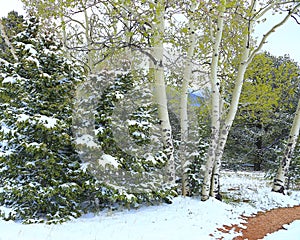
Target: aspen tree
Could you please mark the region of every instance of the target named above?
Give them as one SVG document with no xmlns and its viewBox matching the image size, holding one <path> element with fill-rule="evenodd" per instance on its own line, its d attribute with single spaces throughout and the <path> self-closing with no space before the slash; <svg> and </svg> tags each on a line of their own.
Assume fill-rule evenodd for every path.
<svg viewBox="0 0 300 240">
<path fill-rule="evenodd" d="M 296 146 L 299 134 L 300 124 L 300 98 L 298 104 L 297 108 L 290 133 L 287 142 L 285 150 L 284 155 L 281 161 L 276 175 L 274 179 L 272 190 L 272 191 L 282 193 L 284 194 L 286 177 L 288 173 L 289 168 L 292 158 L 295 147 Z"/>
<path fill-rule="evenodd" d="M 183 82 L 181 87 L 180 104 L 180 116 L 181 138 L 181 143 L 180 143 L 182 147 L 180 151 L 181 158 L 182 176 L 182 195 L 184 196 L 188 193 L 187 184 L 187 154 L 185 151 L 185 145 L 187 144 L 189 131 L 188 107 L 188 100 L 189 86 L 191 82 L 192 66 L 192 61 L 194 53 L 196 46 L 196 29 L 194 17 L 195 11 L 198 7 L 199 3 L 194 2 L 191 9 L 192 14 L 189 20 L 189 39 L 187 53 L 186 60 L 183 72 Z"/>
<path fill-rule="evenodd" d="M 155 15 L 155 22 L 153 25 L 154 30 L 153 45 L 153 58 L 155 59 L 153 63 L 154 67 L 154 81 L 156 102 L 158 107 L 158 113 L 161 124 L 162 136 L 166 150 L 168 159 L 167 170 L 167 174 L 168 180 L 171 184 L 175 184 L 175 170 L 174 149 L 172 135 L 172 131 L 169 118 L 168 107 L 164 74 L 164 63 L 163 58 L 164 46 L 163 48 L 165 25 L 164 21 L 165 9 L 165 4 L 164 0 L 158 0 L 156 4 Z"/>
<path fill-rule="evenodd" d="M 265 34 L 263 36 L 261 40 L 257 46 L 253 46 L 253 42 L 252 38 L 255 22 L 262 18 L 266 13 L 281 4 L 285 4 L 287 2 L 275 1 L 262 6 L 257 11 L 257 1 L 252 0 L 247 8 L 243 8 L 245 23 L 240 27 L 244 27 L 241 31 L 242 45 L 240 48 L 240 53 L 237 71 L 234 83 L 234 87 L 229 105 L 227 111 L 221 110 L 221 95 L 215 93 L 215 89 L 212 84 L 212 131 L 211 144 L 209 149 L 202 191 L 202 200 L 205 201 L 211 196 L 221 200 L 220 192 L 219 194 L 220 186 L 219 177 L 220 173 L 221 161 L 228 135 L 237 112 L 238 106 L 243 84 L 245 73 L 248 66 L 254 57 L 262 48 L 269 36 L 285 23 L 298 9 L 300 5 L 299 3 L 294 4 L 291 6 L 287 6 L 289 9 L 285 17 L 275 25 Z M 211 69 L 211 76 L 214 68 L 214 61 L 212 57 Z M 220 17 L 218 17 L 218 24 L 222 23 Z M 219 12 L 223 13 L 227 10 L 224 9 Z M 216 39 L 218 39 L 218 34 L 216 34 Z M 224 34 L 221 38 L 226 38 Z M 216 53 L 212 55 L 216 58 Z M 231 15 L 236 13 L 227 13 Z M 248 4 L 244 3 L 244 7 Z M 218 64 L 215 68 L 219 68 Z M 214 79 L 212 75 L 210 79 Z"/>
</svg>

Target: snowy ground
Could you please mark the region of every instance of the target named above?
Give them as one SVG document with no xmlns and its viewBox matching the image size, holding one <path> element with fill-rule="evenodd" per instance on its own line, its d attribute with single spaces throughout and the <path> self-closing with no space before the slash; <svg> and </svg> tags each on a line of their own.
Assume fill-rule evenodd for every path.
<svg viewBox="0 0 300 240">
<path fill-rule="evenodd" d="M 53 225 L 39 224 L 25 225 L 17 223 L 0 220 L 0 240 L 108 240 L 151 240 L 155 239 L 174 240 L 199 240 L 214 239 L 221 236 L 220 233 L 215 231 L 217 227 L 221 227 L 224 224 L 228 225 L 241 222 L 239 218 L 240 214 L 249 215 L 258 211 L 274 208 L 281 206 L 291 206 L 300 204 L 300 192 L 292 192 L 290 196 L 284 196 L 275 193 L 271 193 L 269 184 L 263 178 L 263 174 L 243 173 L 224 173 L 222 180 L 222 192 L 227 192 L 222 202 L 213 199 L 203 202 L 196 198 L 187 198 L 179 197 L 174 200 L 173 204 L 166 204 L 158 206 L 143 207 L 137 210 L 126 210 L 115 212 L 104 211 L 95 216 L 90 214 L 78 219 L 59 225 Z M 282 230 L 267 236 L 265 239 L 270 240 L 280 240 L 284 239 L 295 240 L 300 240 L 300 221 L 296 221 L 290 225 L 284 226 L 289 230 Z M 223 235 L 225 239 L 232 240 L 235 235 L 234 233 Z M 210 237 L 209 234 L 214 234 L 215 237 Z"/>
</svg>

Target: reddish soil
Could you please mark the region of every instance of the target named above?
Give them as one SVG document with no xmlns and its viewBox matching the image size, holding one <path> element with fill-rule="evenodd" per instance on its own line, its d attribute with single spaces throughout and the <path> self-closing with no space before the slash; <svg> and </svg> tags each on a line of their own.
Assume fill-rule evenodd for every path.
<svg viewBox="0 0 300 240">
<path fill-rule="evenodd" d="M 237 225 L 228 226 L 224 225 L 223 228 L 217 229 L 222 232 L 227 233 L 234 228 L 235 232 L 241 232 L 242 236 L 237 237 L 232 240 L 246 240 L 244 239 L 252 240 L 258 240 L 264 238 L 268 233 L 272 233 L 281 229 L 284 229 L 283 225 L 288 224 L 296 220 L 300 220 L 300 206 L 296 206 L 294 207 L 290 207 L 273 209 L 265 212 L 258 212 L 256 215 L 249 217 L 242 216 L 241 218 L 247 222 L 243 224 L 246 228 L 245 229 L 237 226 Z"/>
</svg>

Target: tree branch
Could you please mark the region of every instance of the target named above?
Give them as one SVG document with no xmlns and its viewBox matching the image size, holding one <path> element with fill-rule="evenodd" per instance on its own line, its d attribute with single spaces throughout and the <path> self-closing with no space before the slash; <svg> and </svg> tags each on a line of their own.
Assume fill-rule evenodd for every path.
<svg viewBox="0 0 300 240">
<path fill-rule="evenodd" d="M 300 5 L 300 3 L 299 3 L 291 10 L 289 12 L 282 21 L 281 21 L 277 24 L 272 27 L 266 34 L 264 34 L 262 39 L 259 44 L 257 48 L 252 52 L 247 61 L 247 63 L 250 63 L 256 54 L 261 50 L 263 46 L 266 42 L 267 38 L 278 28 L 284 24 L 292 15 L 295 11 Z"/>
<path fill-rule="evenodd" d="M 297 18 L 293 15 L 290 16 L 296 21 L 296 23 L 300 25 L 300 23 Z"/>
</svg>

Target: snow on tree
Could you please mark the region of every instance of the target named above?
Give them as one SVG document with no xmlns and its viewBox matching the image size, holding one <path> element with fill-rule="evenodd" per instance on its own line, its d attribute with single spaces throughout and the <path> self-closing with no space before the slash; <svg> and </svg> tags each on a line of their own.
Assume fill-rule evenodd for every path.
<svg viewBox="0 0 300 240">
<path fill-rule="evenodd" d="M 1 144 L 0 163 L 1 186 L 0 203 L 12 209 L 6 219 L 17 219 L 27 223 L 46 220 L 51 221 L 63 221 L 72 217 L 78 217 L 82 212 L 82 203 L 86 201 L 90 194 L 94 191 L 93 178 L 82 170 L 78 156 L 72 143 L 71 125 L 72 121 L 72 101 L 76 85 L 81 79 L 82 73 L 79 67 L 62 57 L 59 43 L 55 41 L 55 36 L 50 33 L 42 34 L 38 33 L 39 23 L 35 18 L 29 18 L 24 24 L 25 30 L 13 37 L 12 43 L 19 61 L 1 59 L 0 64 L 1 123 L 0 140 Z"/>
<path fill-rule="evenodd" d="M 284 194 L 286 178 L 288 174 L 289 169 L 293 155 L 298 139 L 300 127 L 300 100 L 299 100 L 297 108 L 293 122 L 287 142 L 284 154 L 281 161 L 275 177 L 272 189 L 272 191 L 282 193 Z"/>
<path fill-rule="evenodd" d="M 220 188 L 219 178 L 222 158 L 229 133 L 237 112 L 245 74 L 247 68 L 256 54 L 259 52 L 269 36 L 285 23 L 293 14 L 297 13 L 300 5 L 297 3 L 289 5 L 288 2 L 283 1 L 267 2 L 260 5 L 255 1 L 249 1 L 242 2 L 238 5 L 234 2 L 221 1 L 220 4 L 212 5 L 214 10 L 210 16 L 213 18 L 212 23 L 217 22 L 211 25 L 211 40 L 213 44 L 213 51 L 210 69 L 210 78 L 212 95 L 211 106 L 212 121 L 211 125 L 212 135 L 207 159 L 202 191 L 202 200 L 205 201 L 211 196 L 220 199 L 221 197 L 219 192 Z M 284 17 L 278 23 L 271 27 L 269 31 L 263 35 L 259 43 L 256 45 L 253 39 L 253 32 L 256 21 L 259 21 L 268 12 L 279 6 L 281 4 L 286 8 Z M 233 90 L 229 93 L 221 94 L 224 87 L 227 83 L 219 80 L 218 71 L 222 72 L 223 68 L 220 64 L 221 43 L 224 41 L 231 46 L 231 50 L 227 49 L 226 44 L 226 50 L 234 53 L 233 55 L 229 54 L 224 55 L 229 58 L 229 65 L 226 74 L 233 73 Z M 237 25 L 238 32 L 233 32 L 236 42 L 231 42 L 232 38 L 225 30 L 224 18 L 228 19 L 227 26 L 229 22 L 235 31 Z"/>
<path fill-rule="evenodd" d="M 178 41 L 182 52 L 187 53 L 187 49 L 190 44 L 189 59 L 192 55 L 193 49 L 196 54 L 193 60 L 199 57 L 196 61 L 200 67 L 196 70 L 200 73 L 203 69 L 209 73 L 211 88 L 211 141 L 207 156 L 207 162 L 202 191 L 202 199 L 206 200 L 211 196 L 216 197 L 219 193 L 219 177 L 222 158 L 227 138 L 237 112 L 245 71 L 255 55 L 259 52 L 269 36 L 273 32 L 297 12 L 299 6 L 297 2 L 281 1 L 188 1 L 182 1 L 180 5 L 173 1 L 108 1 L 94 2 L 89 0 L 79 1 L 53 1 L 58 4 L 52 8 L 50 1 L 44 1 L 23 0 L 29 10 L 46 18 L 52 14 L 49 9 L 53 10 L 53 15 L 60 24 L 62 36 L 65 48 L 86 65 L 88 73 L 95 73 L 99 70 L 107 67 L 103 61 L 108 56 L 115 60 L 123 53 L 130 55 L 135 51 L 139 51 L 149 57 L 151 70 L 148 74 L 155 85 L 157 105 L 162 128 L 161 135 L 164 139 L 165 148 L 169 149 L 168 158 L 169 180 L 173 185 L 176 177 L 176 157 L 182 158 L 182 168 L 186 168 L 184 151 L 186 143 L 182 143 L 182 152 L 176 156 L 169 110 L 169 103 L 166 97 L 166 62 L 164 56 L 164 47 Z M 252 35 L 256 23 L 264 20 L 265 14 L 274 11 L 282 11 L 284 17 L 266 33 L 262 37 L 257 46 Z M 169 27 L 175 15 L 180 15 L 185 12 L 193 16 L 188 24 L 180 28 L 179 32 L 185 33 L 185 38 L 177 38 L 179 35 L 169 34 Z M 182 140 L 186 142 L 186 110 L 182 107 Z M 182 84 L 182 106 L 186 105 L 186 85 Z M 185 74 L 180 75 L 187 80 L 190 76 L 190 68 L 186 67 Z M 200 6 L 192 15 L 191 6 L 195 3 Z M 77 13 L 82 15 L 82 20 L 78 21 L 75 17 Z M 185 170 L 183 170 L 183 177 L 185 182 Z M 228 85 L 233 87 L 228 92 Z M 197 40 L 194 33 L 200 36 Z M 184 186 L 183 193 L 187 192 Z M 195 49 L 192 47 L 196 41 Z M 113 60 L 108 64 L 113 64 Z"/>
<path fill-rule="evenodd" d="M 167 180 L 164 168 L 167 162 L 167 158 L 164 149 L 162 140 L 159 136 L 159 121 L 157 117 L 157 109 L 155 104 L 151 100 L 153 97 L 150 88 L 147 88 L 147 77 L 128 72 L 121 69 L 117 70 L 104 70 L 89 77 L 89 81 L 86 81 L 78 88 L 76 102 L 76 112 L 73 125 L 77 146 L 81 157 L 86 164 L 90 172 L 92 172 L 99 182 L 113 189 L 120 197 L 124 201 L 131 205 L 144 202 L 163 201 L 169 201 L 169 197 L 174 195 L 173 189 L 166 185 Z"/>
<path fill-rule="evenodd" d="M 245 80 L 243 86 L 243 91 L 241 95 L 240 104 L 235 123 L 229 138 L 228 146 L 225 154 L 226 158 L 225 164 L 235 166 L 247 163 L 253 164 L 253 168 L 257 171 L 264 170 L 273 171 L 278 152 L 282 151 L 282 140 L 286 138 L 291 127 L 292 120 L 292 116 L 296 109 L 299 80 L 299 67 L 287 55 L 283 57 L 275 57 L 268 53 L 263 53 L 257 55 L 249 66 L 245 75 Z"/>
</svg>

